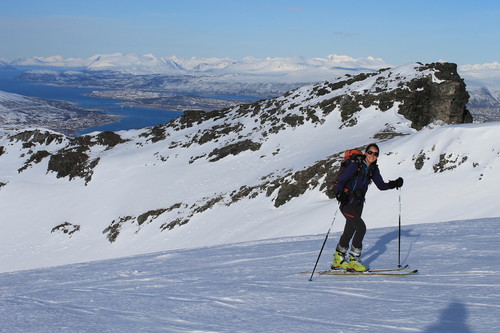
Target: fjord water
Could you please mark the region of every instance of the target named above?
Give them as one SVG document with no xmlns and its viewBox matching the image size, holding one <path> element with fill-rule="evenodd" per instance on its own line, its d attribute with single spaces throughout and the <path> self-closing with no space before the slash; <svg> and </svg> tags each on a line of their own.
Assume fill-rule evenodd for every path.
<svg viewBox="0 0 500 333">
<path fill-rule="evenodd" d="M 8 92 L 30 97 L 34 97 L 52 100 L 64 101 L 75 103 L 76 106 L 87 109 L 95 109 L 109 114 L 113 114 L 122 116 L 120 120 L 116 122 L 95 127 L 91 127 L 77 132 L 77 135 L 81 135 L 95 131 L 115 131 L 147 127 L 165 123 L 180 116 L 183 112 L 165 110 L 136 106 L 128 106 L 120 105 L 121 100 L 85 96 L 84 94 L 97 89 L 93 88 L 65 87 L 35 83 L 17 79 L 23 71 L 15 70 L 4 70 L 0 72 L 0 91 Z"/>
</svg>

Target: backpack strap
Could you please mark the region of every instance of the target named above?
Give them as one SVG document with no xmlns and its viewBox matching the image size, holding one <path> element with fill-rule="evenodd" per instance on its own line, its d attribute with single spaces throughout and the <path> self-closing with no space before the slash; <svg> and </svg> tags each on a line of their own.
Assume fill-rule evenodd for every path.
<svg viewBox="0 0 500 333">
<path fill-rule="evenodd" d="M 348 184 L 358 176 L 362 168 L 363 158 L 364 160 L 364 155 L 360 154 L 353 154 L 349 159 L 349 163 L 356 163 L 357 167 L 357 169 L 355 173 L 347 180 L 346 185 Z M 346 191 L 346 187 L 342 190 Z"/>
</svg>

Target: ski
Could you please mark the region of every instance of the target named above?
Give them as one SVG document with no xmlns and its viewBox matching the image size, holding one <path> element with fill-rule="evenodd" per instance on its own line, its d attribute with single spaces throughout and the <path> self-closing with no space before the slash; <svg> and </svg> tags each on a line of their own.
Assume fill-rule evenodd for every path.
<svg viewBox="0 0 500 333">
<path fill-rule="evenodd" d="M 404 270 L 408 268 L 409 266 L 409 264 L 407 264 L 405 265 L 397 268 L 381 269 L 371 269 L 367 271 L 372 272 L 386 272 L 395 271 L 395 272 Z"/>
<path fill-rule="evenodd" d="M 371 269 L 366 272 L 368 272 L 372 273 L 387 272 L 397 272 L 402 271 L 408 268 L 409 267 L 409 263 L 404 266 L 396 268 L 378 269 Z M 329 272 L 351 272 L 340 269 L 337 270 L 330 270 L 316 271 L 316 273 L 321 274 L 326 274 Z M 299 272 L 302 273 L 312 273 L 309 271 L 302 271 L 304 272 Z"/>
<path fill-rule="evenodd" d="M 408 271 L 392 271 L 379 272 L 369 271 L 361 272 L 353 271 L 337 270 L 318 272 L 318 274 L 325 275 L 339 275 L 343 276 L 356 275 L 356 276 L 361 275 L 366 275 L 387 276 L 402 276 L 413 275 L 418 273 L 418 270 L 414 269 L 416 270 Z"/>
</svg>

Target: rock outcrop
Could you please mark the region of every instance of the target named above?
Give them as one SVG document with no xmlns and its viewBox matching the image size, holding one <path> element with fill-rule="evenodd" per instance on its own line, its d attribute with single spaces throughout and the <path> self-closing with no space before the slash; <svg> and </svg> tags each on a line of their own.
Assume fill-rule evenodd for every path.
<svg viewBox="0 0 500 333">
<path fill-rule="evenodd" d="M 472 123 L 472 116 L 466 107 L 469 98 L 464 81 L 460 77 L 457 73 L 457 68 L 456 64 L 446 63 L 433 63 L 422 67 L 422 70 L 429 69 L 436 69 L 434 77 L 429 76 L 414 80 L 408 85 L 412 93 L 398 92 L 394 98 L 395 101 L 402 101 L 398 111 L 407 118 L 411 120 L 414 128 L 419 129 L 435 121 L 441 121 L 448 124 Z M 434 81 L 435 76 L 440 81 Z"/>
</svg>

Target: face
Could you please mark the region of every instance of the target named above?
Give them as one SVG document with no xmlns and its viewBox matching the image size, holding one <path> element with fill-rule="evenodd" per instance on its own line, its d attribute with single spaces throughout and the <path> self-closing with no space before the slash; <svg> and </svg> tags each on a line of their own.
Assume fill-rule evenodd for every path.
<svg viewBox="0 0 500 333">
<path fill-rule="evenodd" d="M 367 163 L 370 164 L 376 161 L 378 157 L 379 153 L 378 149 L 374 147 L 370 147 L 366 152 L 365 154 Z"/>
</svg>

